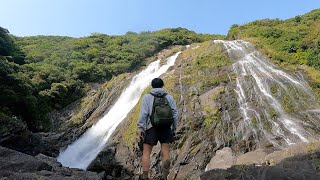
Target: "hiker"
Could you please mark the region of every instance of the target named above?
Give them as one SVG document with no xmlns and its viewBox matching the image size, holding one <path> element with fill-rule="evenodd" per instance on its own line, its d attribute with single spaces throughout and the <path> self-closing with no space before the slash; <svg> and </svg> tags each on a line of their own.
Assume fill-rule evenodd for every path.
<svg viewBox="0 0 320 180">
<path fill-rule="evenodd" d="M 142 168 L 143 171 L 140 179 L 149 180 L 150 156 L 153 146 L 157 144 L 159 140 L 161 144 L 162 165 L 161 168 L 161 173 L 162 179 L 166 179 L 169 173 L 170 163 L 169 144 L 173 142 L 177 128 L 178 112 L 176 107 L 176 103 L 174 99 L 171 95 L 165 93 L 165 90 L 161 87 L 165 86 L 163 80 L 159 78 L 152 79 L 151 85 L 153 89 L 147 94 L 143 96 L 138 123 L 138 135 L 140 139 L 143 143 Z"/>
</svg>

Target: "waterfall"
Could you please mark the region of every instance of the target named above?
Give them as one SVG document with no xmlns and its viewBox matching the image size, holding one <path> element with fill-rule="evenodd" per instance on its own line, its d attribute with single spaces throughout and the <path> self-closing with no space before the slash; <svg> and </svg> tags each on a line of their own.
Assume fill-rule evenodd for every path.
<svg viewBox="0 0 320 180">
<path fill-rule="evenodd" d="M 240 139 L 247 140 L 250 136 L 254 138 L 257 144 L 262 142 L 271 143 L 277 147 L 282 147 L 299 142 L 306 142 L 319 140 L 320 110 L 319 105 L 310 87 L 302 76 L 294 76 L 279 69 L 260 53 L 249 43 L 241 40 L 233 41 L 229 41 L 215 40 L 214 42 L 223 44 L 233 62 L 232 68 L 235 79 L 235 91 L 238 101 L 239 111 L 241 115 L 241 119 L 237 124 L 234 134 L 235 138 Z"/>
<path fill-rule="evenodd" d="M 151 63 L 148 67 L 133 78 L 130 84 L 122 93 L 117 101 L 107 114 L 103 117 L 94 125 L 83 134 L 80 138 L 70 145 L 69 145 L 65 151 L 61 152 L 58 157 L 58 161 L 62 163 L 63 166 L 82 169 L 86 169 L 89 165 L 97 156 L 101 150 L 105 147 L 106 143 L 113 132 L 119 124 L 127 115 L 131 110 L 137 103 L 143 91 L 147 88 L 150 83 L 152 79 L 158 77 L 167 71 L 169 67 L 174 65 L 176 59 L 181 52 L 179 52 L 174 55 L 168 58 L 166 64 L 160 67 L 160 60 Z"/>
</svg>

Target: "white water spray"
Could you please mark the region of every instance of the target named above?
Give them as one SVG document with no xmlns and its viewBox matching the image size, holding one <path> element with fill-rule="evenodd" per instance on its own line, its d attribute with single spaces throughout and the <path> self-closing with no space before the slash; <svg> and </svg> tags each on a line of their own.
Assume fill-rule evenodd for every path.
<svg viewBox="0 0 320 180">
<path fill-rule="evenodd" d="M 58 161 L 64 166 L 73 168 L 86 169 L 92 161 L 96 158 L 99 153 L 105 146 L 109 138 L 113 132 L 116 128 L 127 115 L 131 110 L 137 103 L 143 91 L 147 88 L 150 83 L 152 79 L 158 77 L 167 71 L 169 67 L 174 65 L 176 59 L 181 52 L 179 52 L 174 55 L 168 58 L 166 64 L 160 67 L 160 60 L 151 63 L 148 67 L 133 78 L 130 84 L 122 93 L 117 101 L 107 114 L 102 118 L 94 125 L 89 129 L 76 141 L 67 147 L 65 151 L 61 152 L 58 157 Z"/>
</svg>

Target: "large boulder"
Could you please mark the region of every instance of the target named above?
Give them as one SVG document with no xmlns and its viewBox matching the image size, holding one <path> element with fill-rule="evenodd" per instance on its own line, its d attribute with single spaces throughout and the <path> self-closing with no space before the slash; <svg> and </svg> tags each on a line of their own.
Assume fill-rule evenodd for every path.
<svg viewBox="0 0 320 180">
<path fill-rule="evenodd" d="M 266 157 L 268 153 L 267 154 L 266 150 L 260 149 L 246 153 L 242 155 L 239 155 L 236 159 L 236 165 L 248 165 L 252 164 L 256 165 L 260 165 L 265 163 L 265 157 Z"/>
<path fill-rule="evenodd" d="M 213 157 L 212 158 L 206 168 L 207 171 L 213 169 L 227 169 L 229 168 L 236 163 L 236 156 L 233 155 L 231 148 L 227 147 L 217 151 L 215 156 Z"/>
<path fill-rule="evenodd" d="M 58 141 L 62 134 L 50 133 L 34 133 L 28 130 L 24 130 L 12 134 L 7 138 L 0 143 L 0 145 L 8 148 L 34 156 L 40 153 L 47 154 L 45 155 L 52 156 L 57 156 L 59 152 L 60 147 Z"/>
<path fill-rule="evenodd" d="M 296 144 L 288 148 L 268 154 L 265 158 L 266 163 L 270 164 L 271 165 L 277 164 L 283 160 L 287 158 L 297 156 L 306 155 L 311 153 L 320 152 L 320 142 L 313 142 L 311 143 L 302 143 Z"/>
<path fill-rule="evenodd" d="M 273 151 L 270 149 L 260 149 L 240 155 L 236 157 L 234 155 L 229 148 L 226 148 L 219 150 L 208 165 L 212 169 L 204 173 L 200 177 L 201 180 L 214 179 L 220 180 L 224 179 L 257 179 L 261 180 L 274 179 L 320 179 L 320 142 L 313 142 L 311 143 L 301 143 L 293 145 L 285 149 Z M 224 161 L 229 167 L 230 161 L 229 162 L 230 156 L 235 158 L 234 164 L 234 165 L 229 168 L 226 169 L 223 163 Z"/>
<path fill-rule="evenodd" d="M 1 171 L 25 172 L 34 172 L 44 170 L 51 170 L 52 167 L 47 164 L 44 162 L 37 159 L 32 156 L 28 155 L 12 150 L 8 149 L 9 148 L 0 147 L 0 167 Z"/>
<path fill-rule="evenodd" d="M 220 169 L 216 169 L 208 171 L 204 173 L 200 176 L 200 180 L 229 180 L 252 179 L 266 180 L 277 179 L 282 179 L 286 180 L 293 179 L 301 179 L 316 180 L 320 179 L 319 163 L 320 159 L 320 153 L 316 153 L 312 154 L 295 157 L 285 159 L 278 164 L 274 166 L 269 166 L 265 165 L 261 166 L 247 165 L 239 165 L 233 166 L 226 170 Z"/>
<path fill-rule="evenodd" d="M 35 157 L 0 146 L 0 179 L 13 179 L 17 180 L 21 179 L 35 179 L 58 180 L 64 179 L 71 180 L 98 180 L 103 178 L 97 174 L 93 172 L 76 169 L 72 169 L 64 167 L 53 158 L 45 155 L 41 154 Z"/>
</svg>

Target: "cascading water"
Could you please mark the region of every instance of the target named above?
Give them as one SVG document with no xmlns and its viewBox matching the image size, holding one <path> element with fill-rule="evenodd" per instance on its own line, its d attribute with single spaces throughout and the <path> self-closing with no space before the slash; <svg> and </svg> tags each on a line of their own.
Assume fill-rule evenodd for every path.
<svg viewBox="0 0 320 180">
<path fill-rule="evenodd" d="M 266 143 L 271 143 L 275 146 L 280 147 L 284 147 L 291 144 L 299 142 L 305 142 L 319 140 L 320 124 L 320 113 L 319 106 L 316 99 L 306 81 L 302 78 L 298 78 L 290 75 L 278 69 L 266 58 L 253 47 L 250 43 L 239 40 L 237 41 L 229 41 L 215 40 L 214 43 L 222 43 L 226 49 L 230 57 L 234 62 L 232 69 L 235 74 L 236 84 L 235 91 L 238 98 L 239 110 L 242 116 L 241 120 L 237 124 L 234 130 L 234 135 L 236 139 L 241 139 L 245 140 L 253 136 L 257 144 Z"/>
<path fill-rule="evenodd" d="M 119 124 L 127 115 L 130 111 L 137 103 L 144 89 L 148 87 L 152 79 L 158 77 L 167 71 L 169 67 L 174 65 L 176 59 L 180 53 L 179 52 L 174 55 L 168 58 L 166 64 L 160 67 L 160 60 L 151 63 L 148 67 L 133 78 L 130 84 L 122 93 L 117 101 L 107 114 L 102 118 L 94 125 L 89 129 L 76 141 L 72 144 L 68 146 L 66 150 L 60 153 L 58 157 L 58 161 L 64 166 L 75 168 L 86 169 L 92 161 L 96 158 L 100 151 L 104 148 L 106 143 L 113 132 Z"/>
</svg>

